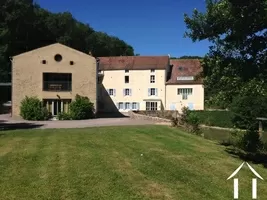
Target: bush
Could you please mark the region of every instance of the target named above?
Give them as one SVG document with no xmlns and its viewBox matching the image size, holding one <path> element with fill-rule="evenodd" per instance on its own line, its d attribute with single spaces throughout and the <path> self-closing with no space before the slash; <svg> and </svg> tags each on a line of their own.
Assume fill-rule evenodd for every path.
<svg viewBox="0 0 267 200">
<path fill-rule="evenodd" d="M 189 127 L 189 131 L 197 134 L 201 134 L 199 126 L 200 124 L 200 120 L 198 116 L 194 113 L 190 112 L 192 113 L 189 113 L 189 114 L 186 121 L 187 121 L 188 127 Z"/>
<path fill-rule="evenodd" d="M 267 97 L 264 96 L 250 95 L 249 94 L 245 96 L 237 96 L 231 106 L 231 110 L 233 113 L 232 121 L 234 125 L 238 128 L 244 129 L 251 130 L 253 131 L 258 129 L 258 121 L 255 119 L 258 117 L 265 117 L 267 114 Z"/>
<path fill-rule="evenodd" d="M 247 152 L 259 152 L 263 150 L 264 150 L 264 145 L 259 136 L 258 132 L 257 131 L 253 131 L 249 130 L 245 132 L 242 132 L 238 131 L 231 133 L 231 145 L 232 145 L 237 148 L 241 149 Z"/>
<path fill-rule="evenodd" d="M 232 122 L 233 113 L 230 111 L 190 111 L 196 114 L 199 117 L 201 125 L 202 124 L 204 124 L 208 126 L 215 126 L 227 128 L 233 128 L 234 126 Z"/>
<path fill-rule="evenodd" d="M 76 120 L 89 119 L 94 117 L 94 104 L 90 101 L 88 97 L 84 97 L 76 94 L 75 101 L 71 102 L 70 107 L 70 114 L 72 118 L 72 119 Z"/>
<path fill-rule="evenodd" d="M 42 106 L 42 101 L 40 100 L 36 97 L 27 97 L 26 95 L 25 99 L 22 100 L 20 108 L 20 114 L 23 119 L 28 120 L 48 120 L 49 118 L 49 114 L 47 110 L 47 109 Z"/>
<path fill-rule="evenodd" d="M 57 118 L 60 120 L 71 120 L 72 118 L 70 113 L 69 113 L 61 112 L 63 113 L 58 113 Z"/>
<path fill-rule="evenodd" d="M 191 112 L 188 107 L 183 107 L 181 110 L 180 121 L 182 126 L 183 125 L 184 125 L 188 123 L 188 117 Z"/>
<path fill-rule="evenodd" d="M 171 120 L 171 126 L 173 127 L 177 127 L 178 125 L 178 118 L 174 117 L 172 117 Z"/>
</svg>

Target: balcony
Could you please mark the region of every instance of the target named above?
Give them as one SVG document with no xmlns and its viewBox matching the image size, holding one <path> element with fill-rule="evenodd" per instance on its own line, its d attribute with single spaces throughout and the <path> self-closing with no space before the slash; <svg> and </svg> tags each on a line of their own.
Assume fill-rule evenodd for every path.
<svg viewBox="0 0 267 200">
<path fill-rule="evenodd" d="M 43 84 L 43 91 L 53 91 L 57 92 L 62 91 L 62 92 L 67 91 L 71 91 L 72 89 L 72 82 L 70 81 L 44 81 Z"/>
</svg>

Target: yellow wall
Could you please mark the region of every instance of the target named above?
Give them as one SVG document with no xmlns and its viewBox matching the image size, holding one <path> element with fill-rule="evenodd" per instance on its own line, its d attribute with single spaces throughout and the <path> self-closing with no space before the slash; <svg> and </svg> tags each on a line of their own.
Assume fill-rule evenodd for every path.
<svg viewBox="0 0 267 200">
<path fill-rule="evenodd" d="M 184 106 L 188 107 L 190 102 L 191 103 L 193 104 L 193 109 L 196 110 L 203 110 L 204 108 L 204 89 L 203 85 L 199 84 L 190 84 L 186 85 L 167 85 L 166 88 L 166 110 L 171 110 L 172 105 L 175 105 L 175 110 L 181 111 L 181 108 Z M 182 95 L 178 95 L 177 91 L 178 89 L 179 88 L 193 88 L 192 95 L 188 95 L 188 99 L 187 100 L 183 100 L 182 97 Z"/>
<path fill-rule="evenodd" d="M 111 111 L 115 111 L 117 106 L 117 102 L 136 102 L 140 103 L 140 110 L 145 110 L 146 103 L 143 99 L 161 99 L 162 106 L 158 102 L 158 109 L 164 109 L 165 101 L 165 70 L 155 70 L 154 73 L 149 70 L 131 70 L 127 73 L 125 73 L 125 70 L 109 70 L 101 72 L 104 75 L 103 80 L 103 88 L 99 89 L 100 95 L 104 105 L 101 110 L 109 112 Z M 157 96 L 148 96 L 148 88 L 157 88 Z M 131 96 L 123 96 L 123 88 L 131 88 L 132 92 Z M 109 96 L 106 91 L 108 89 L 116 89 L 116 96 Z M 155 83 L 150 83 L 150 75 L 155 75 Z M 124 75 L 129 75 L 129 83 L 125 83 Z M 129 110 L 119 110 L 121 112 L 125 112 Z"/>
<path fill-rule="evenodd" d="M 20 105 L 25 96 L 36 96 L 41 99 L 58 99 L 58 94 L 61 99 L 74 99 L 76 94 L 89 97 L 94 104 L 97 111 L 97 79 L 96 61 L 94 57 L 75 50 L 60 44 L 54 44 L 31 51 L 14 57 L 12 64 L 12 117 L 18 117 L 20 113 Z M 68 92 L 51 92 L 43 91 L 43 72 L 64 73 L 72 73 L 72 91 Z M 54 59 L 55 54 L 61 54 L 63 58 L 61 62 L 56 62 Z M 46 60 L 47 64 L 42 64 L 42 60 Z M 69 61 L 74 61 L 74 65 L 70 65 Z"/>
</svg>

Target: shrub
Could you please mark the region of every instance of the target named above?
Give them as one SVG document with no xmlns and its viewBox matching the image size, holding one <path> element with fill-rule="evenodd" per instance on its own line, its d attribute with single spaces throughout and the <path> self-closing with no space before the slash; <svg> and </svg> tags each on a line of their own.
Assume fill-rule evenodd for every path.
<svg viewBox="0 0 267 200">
<path fill-rule="evenodd" d="M 201 134 L 199 126 L 200 124 L 200 120 L 198 116 L 194 113 L 189 113 L 189 114 L 186 120 L 187 122 L 188 128 L 189 126 L 189 131 L 197 134 Z"/>
<path fill-rule="evenodd" d="M 49 118 L 49 114 L 47 110 L 47 109 L 42 106 L 42 101 L 40 100 L 36 97 L 27 97 L 27 96 L 22 100 L 20 108 L 20 114 L 24 120 L 48 120 Z"/>
<path fill-rule="evenodd" d="M 232 121 L 234 125 L 238 128 L 251 130 L 253 131 L 258 129 L 258 123 L 256 119 L 258 117 L 263 117 L 267 115 L 267 97 L 263 96 L 251 95 L 247 94 L 246 96 L 237 96 L 231 106 L 231 110 L 233 113 Z"/>
<path fill-rule="evenodd" d="M 90 101 L 88 97 L 84 97 L 76 94 L 75 101 L 71 102 L 70 107 L 70 112 L 72 119 L 76 120 L 89 119 L 94 117 L 94 104 Z"/>
<path fill-rule="evenodd" d="M 183 107 L 181 110 L 180 120 L 182 126 L 183 125 L 187 124 L 187 120 L 189 115 L 191 112 L 188 107 Z"/>
<path fill-rule="evenodd" d="M 63 113 L 58 113 L 57 118 L 60 120 L 71 120 L 72 118 L 70 113 L 62 112 Z"/>
<path fill-rule="evenodd" d="M 174 117 L 172 117 L 171 120 L 171 126 L 174 127 L 178 126 L 178 118 Z"/>
<path fill-rule="evenodd" d="M 263 150 L 264 150 L 264 145 L 259 136 L 258 132 L 257 131 L 253 131 L 249 130 L 245 132 L 242 132 L 238 131 L 231 133 L 231 145 L 232 145 L 237 148 L 241 149 L 247 152 L 259 152 Z"/>
</svg>

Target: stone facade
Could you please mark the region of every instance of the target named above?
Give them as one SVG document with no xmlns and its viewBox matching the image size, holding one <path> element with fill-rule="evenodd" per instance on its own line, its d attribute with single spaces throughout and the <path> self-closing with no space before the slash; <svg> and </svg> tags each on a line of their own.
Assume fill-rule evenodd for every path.
<svg viewBox="0 0 267 200">
<path fill-rule="evenodd" d="M 95 105 L 95 109 L 97 112 L 97 71 L 96 58 L 58 43 L 55 44 L 44 47 L 28 52 L 13 57 L 12 66 L 12 117 L 19 117 L 21 101 L 27 96 L 31 97 L 35 96 L 42 100 L 45 99 L 64 99 L 73 100 L 77 94 L 88 97 Z M 43 73 L 66 73 L 71 74 L 71 90 L 65 91 L 44 91 Z M 56 59 L 55 55 L 60 55 L 61 59 Z"/>
</svg>

